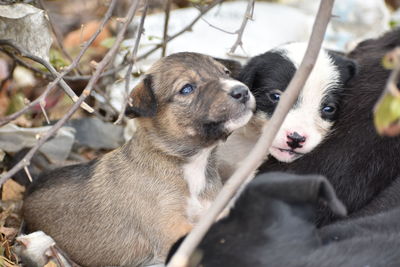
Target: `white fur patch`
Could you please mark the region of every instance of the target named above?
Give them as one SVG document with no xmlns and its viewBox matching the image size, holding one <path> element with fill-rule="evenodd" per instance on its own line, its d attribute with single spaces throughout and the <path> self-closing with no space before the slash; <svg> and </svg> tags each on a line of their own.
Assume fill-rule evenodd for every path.
<svg viewBox="0 0 400 267">
<path fill-rule="evenodd" d="M 299 97 L 299 101 L 298 105 L 290 110 L 275 139 L 269 152 L 279 160 L 285 162 L 290 162 L 298 158 L 303 154 L 308 153 L 318 145 L 329 132 L 333 122 L 322 119 L 320 114 L 322 100 L 329 92 L 330 88 L 339 82 L 339 72 L 329 56 L 325 50 L 321 50 L 315 65 Z M 303 43 L 294 43 L 283 46 L 280 50 L 283 51 L 288 59 L 298 68 L 305 52 L 307 44 Z M 300 154 L 291 153 L 287 151 L 282 151 L 282 149 L 291 149 L 287 144 L 287 135 L 296 132 L 302 136 L 306 137 L 306 141 L 302 144 L 303 148 L 296 148 L 294 151 Z"/>
<path fill-rule="evenodd" d="M 210 204 L 209 201 L 207 201 L 200 199 L 201 193 L 205 190 L 206 186 L 206 178 L 205 174 L 209 156 L 213 147 L 202 149 L 198 154 L 191 157 L 188 162 L 183 166 L 183 170 L 184 178 L 188 184 L 190 195 L 188 199 L 187 205 L 187 215 L 191 223 L 195 223 L 208 208 Z"/>
<path fill-rule="evenodd" d="M 47 253 L 49 252 L 51 246 L 55 245 L 55 242 L 52 238 L 41 231 L 37 231 L 32 233 L 28 235 L 20 235 L 15 239 L 21 244 L 21 248 L 16 251 L 18 255 L 23 257 L 28 258 L 33 262 L 37 263 L 39 267 L 40 266 L 44 266 L 48 261 L 48 257 Z"/>
<path fill-rule="evenodd" d="M 222 89 L 227 92 L 230 92 L 233 87 L 238 86 L 243 86 L 247 87 L 242 82 L 232 79 L 220 79 L 221 82 L 223 86 Z"/>
<path fill-rule="evenodd" d="M 251 118 L 253 114 L 254 113 L 250 110 L 247 110 L 244 114 L 238 118 L 228 120 L 224 125 L 228 132 L 231 132 L 242 127 L 248 123 Z"/>
</svg>

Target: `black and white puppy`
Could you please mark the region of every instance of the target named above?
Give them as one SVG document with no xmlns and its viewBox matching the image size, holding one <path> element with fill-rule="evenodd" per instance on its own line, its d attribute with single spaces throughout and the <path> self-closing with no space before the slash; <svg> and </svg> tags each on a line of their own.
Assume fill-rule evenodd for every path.
<svg viewBox="0 0 400 267">
<path fill-rule="evenodd" d="M 282 162 L 291 162 L 312 151 L 329 133 L 337 114 L 344 85 L 356 72 L 356 67 L 354 62 L 338 54 L 325 50 L 321 50 L 313 70 L 296 102 L 288 114 L 270 149 L 270 153 L 273 157 Z M 223 178 L 228 178 L 253 147 L 259 136 L 262 126 L 272 115 L 280 99 L 281 95 L 286 89 L 300 64 L 306 49 L 307 43 L 291 43 L 279 47 L 251 59 L 241 71 L 238 78 L 250 88 L 256 99 L 257 111 L 252 120 L 244 127 L 236 131 L 228 138 L 227 142 L 219 147 L 220 168 Z"/>
<path fill-rule="evenodd" d="M 393 206 L 392 201 L 400 203 L 396 190 L 380 197 L 381 193 L 390 187 L 393 182 L 400 177 L 400 166 L 398 159 L 400 148 L 400 137 L 381 137 L 374 128 L 372 111 L 384 88 L 391 71 L 382 66 L 382 59 L 387 52 L 400 45 L 400 27 L 376 39 L 371 39 L 362 42 L 347 56 L 357 62 L 357 74 L 345 85 L 345 95 L 342 99 L 337 119 L 332 132 L 321 145 L 311 152 L 290 164 L 283 164 L 274 160 L 269 160 L 260 168 L 260 172 L 269 171 L 287 171 L 299 174 L 320 174 L 326 176 L 335 188 L 336 192 L 348 209 L 350 216 L 364 209 L 368 209 L 367 213 L 371 215 L 380 212 L 388 206 Z M 322 208 L 318 213 L 318 225 L 324 225 L 332 222 L 335 218 L 329 210 Z"/>
</svg>

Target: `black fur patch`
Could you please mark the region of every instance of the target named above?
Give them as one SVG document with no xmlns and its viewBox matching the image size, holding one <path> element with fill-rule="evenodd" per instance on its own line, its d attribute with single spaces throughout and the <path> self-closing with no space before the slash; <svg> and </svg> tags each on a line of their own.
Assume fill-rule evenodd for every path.
<svg viewBox="0 0 400 267">
<path fill-rule="evenodd" d="M 317 202 L 322 201 L 327 203 L 336 210 L 343 213 L 343 207 L 336 197 L 331 186 L 324 177 L 316 176 L 297 176 L 280 173 L 270 173 L 256 177 L 246 188 L 237 201 L 229 216 L 213 225 L 198 248 L 204 254 L 200 264 L 192 266 L 217 267 L 222 266 L 239 267 L 262 266 L 286 266 L 284 262 L 291 262 L 310 250 L 319 246 L 321 242 L 315 232 L 315 227 L 312 222 L 315 213 L 314 209 Z M 173 250 L 177 249 L 178 245 L 174 245 Z M 289 259 L 286 254 L 292 255 Z"/>
<path fill-rule="evenodd" d="M 276 107 L 277 103 L 272 101 L 269 96 L 269 94 L 275 92 L 276 90 L 285 91 L 296 70 L 295 65 L 283 55 L 277 51 L 272 52 L 270 51 L 251 59 L 248 64 L 244 67 L 239 77 L 239 80 L 246 84 L 250 89 L 256 99 L 257 110 L 260 110 L 271 116 Z"/>
</svg>

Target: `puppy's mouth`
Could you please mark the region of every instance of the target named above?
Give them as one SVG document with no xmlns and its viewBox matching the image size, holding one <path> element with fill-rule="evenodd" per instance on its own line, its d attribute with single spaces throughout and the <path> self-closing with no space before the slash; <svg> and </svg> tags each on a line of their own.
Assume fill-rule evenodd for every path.
<svg viewBox="0 0 400 267">
<path fill-rule="evenodd" d="M 288 149 L 276 147 L 271 147 L 270 150 L 271 155 L 278 160 L 282 162 L 291 162 L 299 158 L 305 154 L 306 153 L 301 153 L 296 151 L 292 149 Z"/>
<path fill-rule="evenodd" d="M 278 150 L 282 152 L 286 152 L 290 154 L 288 155 L 304 155 L 304 153 L 300 153 L 295 151 L 292 149 L 287 149 L 277 148 Z"/>
<path fill-rule="evenodd" d="M 250 109 L 246 109 L 243 114 L 234 118 L 227 120 L 224 124 L 224 126 L 226 130 L 229 134 L 233 132 L 233 131 L 246 125 L 249 121 L 253 115 L 253 111 Z"/>
</svg>

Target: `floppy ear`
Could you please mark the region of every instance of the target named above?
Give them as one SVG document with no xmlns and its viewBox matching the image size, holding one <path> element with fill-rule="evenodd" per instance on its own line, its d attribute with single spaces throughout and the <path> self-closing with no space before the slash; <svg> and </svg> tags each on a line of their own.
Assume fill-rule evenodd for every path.
<svg viewBox="0 0 400 267">
<path fill-rule="evenodd" d="M 326 178 L 320 175 L 301 175 L 279 172 L 269 172 L 257 176 L 249 187 L 252 186 L 258 191 L 267 196 L 280 199 L 284 201 L 296 203 L 307 202 L 316 204 L 320 202 L 329 207 L 336 215 L 345 216 L 347 212 L 345 207 L 342 202 L 338 199 L 332 186 Z"/>
<path fill-rule="evenodd" d="M 229 75 L 233 78 L 237 79 L 242 69 L 242 66 L 240 62 L 235 60 L 228 59 L 216 58 L 214 57 L 213 59 L 217 61 L 223 65 L 232 73 Z"/>
<path fill-rule="evenodd" d="M 340 79 L 343 84 L 350 80 L 357 72 L 358 68 L 357 65 L 355 61 L 348 58 L 342 53 L 333 51 L 328 52 L 334 62 L 338 67 L 338 68 L 340 75 Z"/>
<path fill-rule="evenodd" d="M 255 87 L 254 83 L 258 78 L 260 74 L 259 75 L 260 68 L 265 68 L 266 57 L 272 56 L 276 56 L 270 52 L 266 52 L 266 53 L 256 56 L 249 60 L 245 66 L 242 69 L 238 78 L 238 80 L 242 82 L 247 85 L 250 89 L 251 90 Z"/>
<path fill-rule="evenodd" d="M 130 96 L 128 104 L 126 108 L 125 115 L 132 118 L 139 117 L 151 117 L 155 115 L 157 110 L 157 101 L 154 93 L 152 87 L 152 79 L 151 75 L 146 75 L 144 79 L 134 88 Z"/>
</svg>

